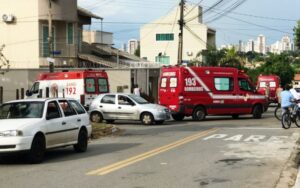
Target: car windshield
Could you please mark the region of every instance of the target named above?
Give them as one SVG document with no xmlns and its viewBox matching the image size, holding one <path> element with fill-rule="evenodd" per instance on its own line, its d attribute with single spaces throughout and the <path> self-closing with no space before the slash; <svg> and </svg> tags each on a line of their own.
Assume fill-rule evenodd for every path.
<svg viewBox="0 0 300 188">
<path fill-rule="evenodd" d="M 128 96 L 136 102 L 136 103 L 141 104 L 148 104 L 149 102 L 143 98 L 139 96 L 135 95 L 130 95 Z"/>
<path fill-rule="evenodd" d="M 0 106 L 0 119 L 11 119 L 30 118 L 42 118 L 44 105 L 44 102 L 41 102 L 31 101 L 29 102 L 21 102 L 5 103 Z"/>
</svg>

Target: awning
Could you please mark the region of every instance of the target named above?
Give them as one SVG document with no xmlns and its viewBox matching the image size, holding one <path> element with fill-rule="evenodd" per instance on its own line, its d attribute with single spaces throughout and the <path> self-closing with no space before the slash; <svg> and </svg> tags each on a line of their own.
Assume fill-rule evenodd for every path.
<svg viewBox="0 0 300 188">
<path fill-rule="evenodd" d="M 78 14 L 82 16 L 85 16 L 97 19 L 99 19 L 103 20 L 103 18 L 85 9 L 80 7 L 78 7 L 77 10 L 78 10 Z"/>
</svg>

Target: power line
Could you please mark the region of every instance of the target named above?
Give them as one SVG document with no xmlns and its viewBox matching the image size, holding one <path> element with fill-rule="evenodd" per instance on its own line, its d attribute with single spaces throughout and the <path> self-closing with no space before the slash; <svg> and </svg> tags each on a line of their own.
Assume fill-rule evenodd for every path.
<svg viewBox="0 0 300 188">
<path fill-rule="evenodd" d="M 247 1 L 245 0 L 240 0 L 242 1 L 237 1 L 229 7 L 227 9 L 226 8 L 222 14 L 216 16 L 210 20 L 205 23 L 209 23 L 215 21 L 228 14 L 240 6 Z"/>
</svg>

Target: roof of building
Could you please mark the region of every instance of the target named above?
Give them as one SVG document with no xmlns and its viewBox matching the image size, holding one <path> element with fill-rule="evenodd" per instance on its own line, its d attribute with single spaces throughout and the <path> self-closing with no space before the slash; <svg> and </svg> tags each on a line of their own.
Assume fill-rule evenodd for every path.
<svg viewBox="0 0 300 188">
<path fill-rule="evenodd" d="M 294 80 L 299 81 L 300 79 L 300 74 L 295 74 L 294 76 Z"/>
<path fill-rule="evenodd" d="M 103 18 L 85 9 L 81 7 L 78 7 L 77 10 L 78 10 L 78 14 L 83 16 L 87 16 L 92 18 L 99 19 L 103 20 Z"/>
</svg>

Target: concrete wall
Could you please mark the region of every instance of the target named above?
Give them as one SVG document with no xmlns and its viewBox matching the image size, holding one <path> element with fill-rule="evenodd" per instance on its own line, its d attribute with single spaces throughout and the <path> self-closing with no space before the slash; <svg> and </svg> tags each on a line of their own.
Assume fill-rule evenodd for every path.
<svg viewBox="0 0 300 188">
<path fill-rule="evenodd" d="M 111 45 L 113 45 L 113 33 L 108 32 L 94 31 L 90 31 L 84 30 L 83 33 L 83 41 L 89 43 L 89 44 L 96 43 Z M 102 40 L 104 41 L 101 41 Z"/>
<path fill-rule="evenodd" d="M 110 86 L 110 92 L 116 92 L 131 93 L 134 83 L 138 83 L 141 88 L 142 88 L 142 92 L 147 94 L 152 97 L 157 102 L 157 94 L 158 80 L 160 69 L 155 69 L 105 69 L 108 75 Z M 16 99 L 16 89 L 24 88 L 26 92 L 26 90 L 30 88 L 40 72 L 48 72 L 48 69 L 29 69 L 31 70 L 14 69 L 3 75 L 0 74 L 0 88 L 2 85 L 4 92 L 3 102 Z M 56 69 L 57 72 L 62 69 Z"/>
<path fill-rule="evenodd" d="M 59 20 L 63 21 L 76 22 L 77 20 L 77 0 L 55 0 L 57 1 L 52 1 L 52 11 L 53 17 L 52 15 L 53 20 Z M 39 19 L 44 20 L 48 20 L 49 0 L 34 0 L 39 3 L 38 4 L 39 15 Z M 28 1 L 26 0 L 20 0 L 23 1 Z"/>
</svg>

